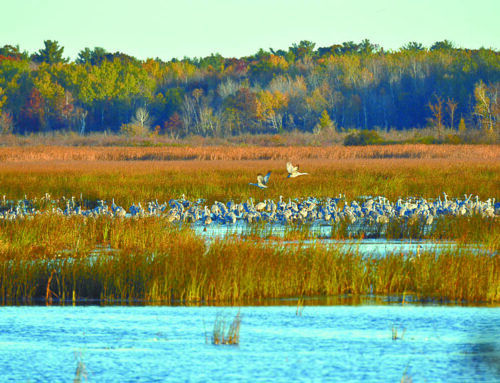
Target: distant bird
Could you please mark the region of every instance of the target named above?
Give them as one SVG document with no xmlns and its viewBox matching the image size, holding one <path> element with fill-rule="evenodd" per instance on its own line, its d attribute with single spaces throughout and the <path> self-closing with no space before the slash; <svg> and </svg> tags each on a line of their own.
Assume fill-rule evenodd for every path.
<svg viewBox="0 0 500 383">
<path fill-rule="evenodd" d="M 249 185 L 256 186 L 262 189 L 265 188 L 267 188 L 267 185 L 271 172 L 270 170 L 264 177 L 262 174 L 258 174 L 257 177 L 257 183 L 249 183 Z"/>
<path fill-rule="evenodd" d="M 293 166 L 291 162 L 287 162 L 286 166 L 287 168 L 288 173 L 289 173 L 287 178 L 294 178 L 303 175 L 308 175 L 308 173 L 302 173 L 297 170 L 299 170 L 299 166 Z"/>
</svg>

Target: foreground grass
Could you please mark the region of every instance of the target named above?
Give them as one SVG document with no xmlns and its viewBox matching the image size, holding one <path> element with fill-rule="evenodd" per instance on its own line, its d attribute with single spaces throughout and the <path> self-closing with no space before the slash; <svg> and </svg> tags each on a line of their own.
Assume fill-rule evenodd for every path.
<svg viewBox="0 0 500 383">
<path fill-rule="evenodd" d="M 398 254 L 389 254 L 385 257 L 364 256 L 353 250 L 343 251 L 335 247 L 327 247 L 320 244 L 274 245 L 254 239 L 250 241 L 234 237 L 213 242 L 210 246 L 191 231 L 171 227 L 163 219 L 153 218 L 137 220 L 126 220 L 103 218 L 86 220 L 79 217 L 63 218 L 49 215 L 36 217 L 32 220 L 7 221 L 1 222 L 0 239 L 0 298 L 4 302 L 39 299 L 107 299 L 159 301 L 246 303 L 258 299 L 307 296 L 386 294 L 405 294 L 421 299 L 500 303 L 500 256 L 463 247 L 441 251 L 421 252 L 420 257 L 412 258 Z M 498 226 L 490 233 L 498 238 Z"/>
</svg>

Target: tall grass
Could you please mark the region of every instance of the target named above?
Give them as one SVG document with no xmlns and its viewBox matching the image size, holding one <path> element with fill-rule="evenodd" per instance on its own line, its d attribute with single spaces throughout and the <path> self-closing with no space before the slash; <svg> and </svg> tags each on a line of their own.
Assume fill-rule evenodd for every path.
<svg viewBox="0 0 500 383">
<path fill-rule="evenodd" d="M 252 197 L 256 200 L 304 197 L 334 197 L 342 193 L 349 201 L 361 195 L 382 195 L 394 201 L 400 197 L 413 196 L 429 198 L 435 198 L 445 192 L 452 198 L 472 194 L 484 199 L 494 197 L 500 200 L 500 160 L 484 160 L 461 162 L 451 159 L 351 159 L 338 161 L 323 160 L 302 160 L 300 166 L 311 175 L 296 179 L 287 179 L 284 160 L 226 161 L 72 161 L 6 162 L 0 165 L 0 197 L 5 194 L 8 199 L 39 198 L 47 192 L 55 198 L 75 196 L 84 200 L 114 199 L 117 204 L 127 207 L 134 203 L 157 199 L 161 202 L 184 195 L 191 199 L 203 198 L 211 202 L 232 199 L 238 202 Z M 255 181 L 257 174 L 272 171 L 268 189 L 260 190 L 248 184 Z"/>
<path fill-rule="evenodd" d="M 317 296 L 382 294 L 386 295 L 405 294 L 421 300 L 445 300 L 475 302 L 500 302 L 500 255 L 463 246 L 452 249 L 421 252 L 420 257 L 412 258 L 396 253 L 383 257 L 360 255 L 355 248 L 347 250 L 318 243 L 306 246 L 303 242 L 289 245 L 270 244 L 263 240 L 246 240 L 235 237 L 217 240 L 208 246 L 205 241 L 189 230 L 172 227 L 164 220 L 155 218 L 137 220 L 65 218 L 50 216 L 38 216 L 30 221 L 1 222 L 0 242 L 0 296 L 3 302 L 38 299 L 45 300 L 50 288 L 52 300 L 63 299 L 69 300 L 74 294 L 76 299 L 133 300 L 172 302 L 212 302 L 247 303 L 258 299 Z"/>
<path fill-rule="evenodd" d="M 190 146 L 138 147 L 88 147 L 47 146 L 43 145 L 24 147 L 20 146 L 6 147 L 0 147 L 0 161 L 139 161 L 205 160 L 212 161 L 273 160 L 283 161 L 292 160 L 329 160 L 370 159 L 431 159 L 435 158 L 461 160 L 500 160 L 500 145 L 439 145 L 407 144 L 405 145 L 375 145 L 367 147 L 360 147 L 328 146 L 322 147 L 300 146 L 230 146 L 226 145 L 212 146 Z"/>
</svg>

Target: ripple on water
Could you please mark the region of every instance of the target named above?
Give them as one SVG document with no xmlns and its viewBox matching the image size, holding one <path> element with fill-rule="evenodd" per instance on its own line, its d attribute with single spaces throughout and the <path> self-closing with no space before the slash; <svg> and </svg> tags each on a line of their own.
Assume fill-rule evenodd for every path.
<svg viewBox="0 0 500 383">
<path fill-rule="evenodd" d="M 361 381 L 376 382 L 399 381 L 405 372 L 416 381 L 448 382 L 479 381 L 490 382 L 500 380 L 499 355 L 500 309 L 483 307 L 395 305 L 327 306 L 305 306 L 301 316 L 296 316 L 296 304 L 288 306 L 246 307 L 169 307 L 155 306 L 133 307 L 3 307 L 0 312 L 0 367 L 2 379 L 18 381 L 69 381 L 74 378 L 78 359 L 85 367 L 90 381 L 269 381 Z M 210 333 L 216 316 L 222 314 L 231 320 L 241 310 L 242 320 L 239 346 L 214 346 L 204 341 Z M 402 339 L 392 340 L 392 327 L 397 327 L 399 335 L 405 329 Z"/>
</svg>

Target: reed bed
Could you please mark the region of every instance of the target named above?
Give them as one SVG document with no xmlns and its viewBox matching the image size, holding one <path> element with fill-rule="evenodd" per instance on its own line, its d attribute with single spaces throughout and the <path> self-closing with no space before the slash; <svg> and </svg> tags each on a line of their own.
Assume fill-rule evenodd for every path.
<svg viewBox="0 0 500 383">
<path fill-rule="evenodd" d="M 185 194 L 187 199 L 205 198 L 208 202 L 234 200 L 238 202 L 253 197 L 255 201 L 271 198 L 278 200 L 280 196 L 284 198 L 335 197 L 342 193 L 351 201 L 361 195 L 382 195 L 392 200 L 408 196 L 435 198 L 446 192 L 450 198 L 457 197 L 463 198 L 464 194 L 478 195 L 483 200 L 494 197 L 500 200 L 500 160 L 459 161 L 452 159 L 364 159 L 336 161 L 322 159 L 300 161 L 301 169 L 311 174 L 295 179 L 286 179 L 285 162 L 280 160 L 257 161 L 43 161 L 5 162 L 0 165 L 0 195 L 6 195 L 8 199 L 33 198 L 49 193 L 55 198 L 74 196 L 86 200 L 102 199 L 110 201 L 114 198 L 116 203 L 127 208 L 133 203 L 158 200 L 162 202 Z M 264 173 L 272 170 L 268 189 L 260 190 L 248 184 L 255 181 L 257 173 Z"/>
<path fill-rule="evenodd" d="M 500 145 L 440 145 L 407 144 L 403 145 L 381 145 L 352 147 L 336 146 L 319 147 L 303 146 L 272 146 L 268 147 L 256 146 L 174 146 L 152 147 L 74 147 L 60 146 L 0 147 L 0 161 L 140 161 L 161 161 L 184 160 L 221 161 L 262 160 L 292 161 L 303 160 L 337 160 L 398 158 L 409 159 L 428 159 L 483 160 L 500 160 Z"/>
<path fill-rule="evenodd" d="M 41 215 L 29 220 L 1 222 L 0 239 L 0 297 L 4 303 L 21 301 L 44 300 L 58 300 L 64 301 L 94 299 L 105 301 L 192 302 L 245 304 L 260 299 L 272 298 L 378 294 L 411 296 L 418 300 L 429 300 L 467 302 L 500 302 L 500 257 L 497 252 L 480 251 L 465 246 L 447 250 L 422 252 L 418 258 L 396 253 L 382 257 L 361 255 L 354 249 L 346 250 L 317 243 L 306 245 L 302 241 L 295 244 L 270 244 L 262 240 L 246 240 L 236 237 L 217 240 L 209 245 L 189 229 L 180 230 L 159 218 L 121 220 L 102 217 L 97 219 L 69 218 Z"/>
</svg>

